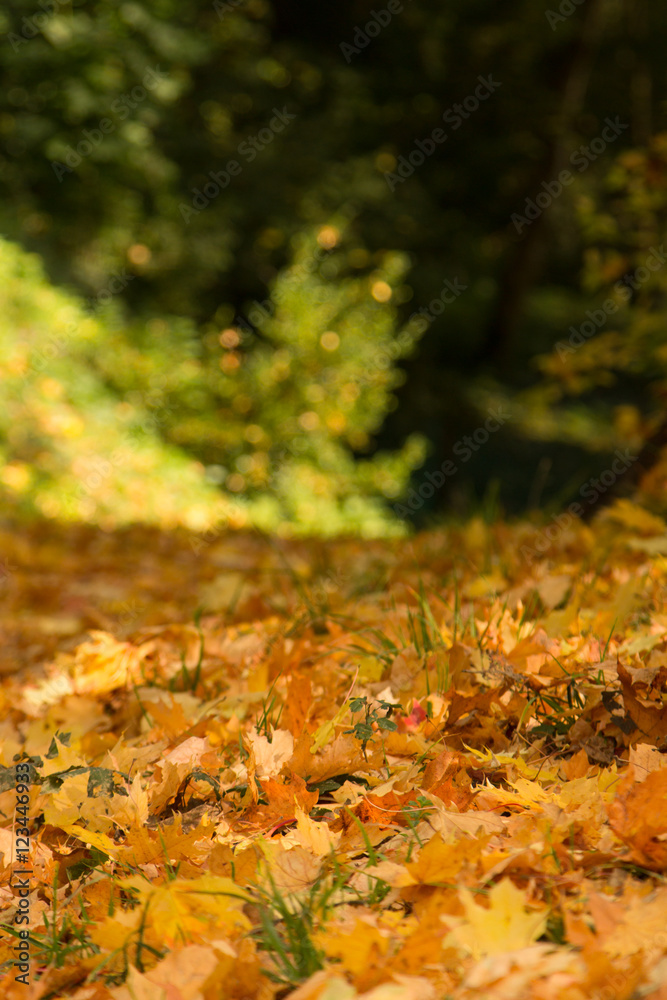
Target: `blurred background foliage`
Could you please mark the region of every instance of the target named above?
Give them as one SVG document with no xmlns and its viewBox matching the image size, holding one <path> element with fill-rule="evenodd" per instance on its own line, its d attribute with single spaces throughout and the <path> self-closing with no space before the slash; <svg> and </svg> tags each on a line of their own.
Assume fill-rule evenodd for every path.
<svg viewBox="0 0 667 1000">
<path fill-rule="evenodd" d="M 582 483 L 607 468 L 617 447 L 641 456 L 618 488 L 639 489 L 652 507 L 664 506 L 665 380 L 667 149 L 664 59 L 667 11 L 657 0 L 589 0 L 584 4 L 450 0 L 442 6 L 411 0 L 395 13 L 359 2 L 250 0 L 128 3 L 16 0 L 0 14 L 0 225 L 2 398 L 0 491 L 8 504 L 56 517 L 116 520 L 150 519 L 207 526 L 233 520 L 290 531 L 356 531 L 373 534 L 404 530 L 392 508 L 451 457 L 457 442 L 484 425 L 490 407 L 501 405 L 512 415 L 444 486 L 409 512 L 418 523 L 496 503 L 507 512 L 556 507 L 577 496 Z M 439 127 L 448 137 L 411 172 L 403 164 Z M 495 83 L 471 112 L 480 77 Z M 442 289 L 447 281 L 464 290 L 443 306 Z M 555 182 L 564 169 L 574 178 L 554 197 Z"/>
</svg>

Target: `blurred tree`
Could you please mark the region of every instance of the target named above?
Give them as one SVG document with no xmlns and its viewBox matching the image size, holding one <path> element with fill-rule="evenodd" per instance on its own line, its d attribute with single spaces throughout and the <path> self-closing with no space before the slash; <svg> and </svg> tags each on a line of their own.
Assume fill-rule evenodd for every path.
<svg viewBox="0 0 667 1000">
<path fill-rule="evenodd" d="M 90 359 L 122 345 L 117 331 L 86 312 L 77 298 L 51 286 L 45 279 L 38 259 L 6 241 L 0 241 L 0 362 L 3 374 L 0 392 L 0 491 L 4 507 L 69 520 L 96 520 L 110 524 L 143 519 L 168 525 L 185 524 L 193 528 L 204 527 L 233 512 L 218 492 L 205 482 L 200 465 L 177 449 L 165 443 L 160 433 L 167 414 L 161 398 L 121 400 L 100 377 Z M 163 338 L 163 363 L 172 365 L 172 380 L 188 379 L 188 346 L 177 326 L 168 345 Z M 150 365 L 143 359 L 144 377 Z"/>
<path fill-rule="evenodd" d="M 257 334 L 246 321 L 200 340 L 191 321 L 154 319 L 143 325 L 126 322 L 117 304 L 109 303 L 90 315 L 76 298 L 48 285 L 36 260 L 7 242 L 0 242 L 0 358 L 6 375 L 0 391 L 3 403 L 0 430 L 0 493 L 22 506 L 55 517 L 125 521 L 143 518 L 200 527 L 233 521 L 286 532 L 385 534 L 402 530 L 386 510 L 386 502 L 405 491 L 411 470 L 423 461 L 423 443 L 415 436 L 399 451 L 356 460 L 355 453 L 363 452 L 393 401 L 391 390 L 401 381 L 394 362 L 413 348 L 420 326 L 413 322 L 397 333 L 394 297 L 402 291 L 407 262 L 401 254 L 388 254 L 367 277 L 349 276 L 342 229 L 330 224 L 300 241 L 292 265 L 279 274 L 272 288 L 273 315 L 260 305 Z"/>
<path fill-rule="evenodd" d="M 566 427 L 573 439 L 590 441 L 597 436 L 599 447 L 610 452 L 616 442 L 626 446 L 632 458 L 631 468 L 606 496 L 627 495 L 639 487 L 644 501 L 665 511 L 667 504 L 667 132 L 654 137 L 645 151 L 624 152 L 617 157 L 600 188 L 591 186 L 589 194 L 580 199 L 578 208 L 582 230 L 588 244 L 582 281 L 596 308 L 588 310 L 582 323 L 568 331 L 568 335 L 556 343 L 553 352 L 537 359 L 546 381 L 530 395 L 532 421 L 540 423 L 546 434 L 562 434 Z"/>
<path fill-rule="evenodd" d="M 313 12 L 293 2 L 187 3 L 176 0 L 46 4 L 47 11 L 27 0 L 17 0 L 0 14 L 2 87 L 0 102 L 0 229 L 43 257 L 51 278 L 98 302 L 121 295 L 137 330 L 165 315 L 192 319 L 204 346 L 238 315 L 247 316 L 257 346 L 262 334 L 249 315 L 293 257 L 292 239 L 323 224 L 349 202 L 358 208 L 348 226 L 354 251 L 349 264 L 363 278 L 391 251 L 409 255 L 411 300 L 398 301 L 398 326 L 417 308 L 429 310 L 430 320 L 418 351 L 402 363 L 406 382 L 397 390 L 398 405 L 369 437 L 368 450 L 397 450 L 415 432 L 427 438 L 435 465 L 448 458 L 456 441 L 482 422 L 489 392 L 510 398 L 539 381 L 534 362 L 592 307 L 592 291 L 578 280 L 585 246 L 577 205 L 601 190 L 617 153 L 645 143 L 660 115 L 667 9 L 648 0 L 543 7 L 521 0 L 510 9 L 477 0 L 453 0 L 437 11 L 425 0 L 410 0 L 379 31 L 366 3 L 323 0 Z M 556 501 L 566 482 L 577 482 L 595 460 L 564 420 L 548 441 L 519 418 L 507 425 L 431 503 L 472 503 L 492 475 L 502 478 L 501 502 L 517 510 L 538 496 Z M 575 179 L 519 233 L 511 221 L 552 184 L 563 163 Z M 608 117 L 625 125 L 600 153 L 581 153 L 597 144 Z M 438 299 L 444 282 L 457 280 L 466 291 L 442 309 Z M 480 78 L 494 81 L 487 98 L 475 99 Z M 627 373 L 618 378 L 619 406 L 627 382 Z M 438 127 L 447 134 L 441 143 L 430 138 Z M 594 435 L 595 448 L 610 438 Z"/>
</svg>

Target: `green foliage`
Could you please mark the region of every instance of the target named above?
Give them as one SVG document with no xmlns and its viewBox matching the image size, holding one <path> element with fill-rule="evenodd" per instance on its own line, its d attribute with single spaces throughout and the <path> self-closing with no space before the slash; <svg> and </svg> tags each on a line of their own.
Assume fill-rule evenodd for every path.
<svg viewBox="0 0 667 1000">
<path fill-rule="evenodd" d="M 413 0 L 352 55 L 340 47 L 358 39 L 369 14 L 355 5 L 329 4 L 315 10 L 273 0 L 249 0 L 223 8 L 206 0 L 46 3 L 47 14 L 32 0 L 16 0 L 0 13 L 0 232 L 43 257 L 50 278 L 103 308 L 79 339 L 72 385 L 96 400 L 90 438 L 117 452 L 113 415 L 120 396 L 124 424 L 148 427 L 141 447 L 134 441 L 113 492 L 119 518 L 160 517 L 148 479 L 162 476 L 166 520 L 205 525 L 233 518 L 301 530 L 387 531 L 382 499 L 401 499 L 406 473 L 420 463 L 416 432 L 429 442 L 434 468 L 451 457 L 454 443 L 484 422 L 486 406 L 513 399 L 512 420 L 422 508 L 420 517 L 446 506 L 468 515 L 494 477 L 502 481 L 498 510 L 531 506 L 545 495 L 554 500 L 604 451 L 643 435 L 642 420 L 657 422 L 662 413 L 661 274 L 620 309 L 564 371 L 535 364 L 605 301 L 610 283 L 642 263 L 644 248 L 663 239 L 664 155 L 649 123 L 659 121 L 667 15 L 662 5 L 584 4 L 556 20 L 531 0 L 498 10 L 482 0 L 453 0 L 437 11 L 428 0 Z M 72 479 L 73 450 L 60 441 L 45 471 L 17 456 L 34 479 L 20 490 L 25 471 L 11 467 L 12 491 L 57 516 L 111 517 L 109 497 L 77 493 L 83 469 Z M 324 222 L 347 212 L 348 232 L 309 278 L 286 284 Z M 518 234 L 510 220 L 556 178 L 561 163 L 572 170 L 573 181 Z M 411 261 L 410 289 L 397 283 L 387 311 L 364 295 L 374 271 L 394 272 Z M 390 311 L 395 331 L 388 379 L 361 383 L 374 337 L 388 336 Z M 570 157 L 599 136 L 608 115 L 624 123 L 623 133 L 581 170 Z M 239 369 L 220 369 L 219 333 L 240 328 Z M 343 337 L 335 359 L 317 344 L 328 326 L 340 335 L 354 311 L 356 341 Z M 413 170 L 405 158 L 442 126 L 448 137 Z M 410 314 L 433 304 L 419 350 L 411 354 Z M 471 112 L 456 113 L 489 75 L 498 87 Z M 446 280 L 459 280 L 466 290 L 445 308 L 439 296 Z M 394 362 L 404 358 L 405 384 L 393 399 Z M 241 167 L 217 193 L 212 176 L 224 174 L 232 161 Z M 311 412 L 321 421 L 307 436 L 298 421 Z M 312 297 L 324 282 L 331 298 L 315 309 Z M 334 375 L 325 385 L 312 372 L 319 362 Z M 337 402 L 314 399 L 320 390 L 342 393 Z M 277 113 L 290 115 L 282 129 L 269 128 Z"/>
<path fill-rule="evenodd" d="M 92 362 L 97 352 L 111 351 L 120 338 L 112 326 L 86 311 L 76 297 L 52 286 L 45 279 L 37 259 L 4 240 L 0 244 L 0 357 L 4 373 L 1 392 L 0 425 L 0 486 L 7 503 L 51 517 L 78 520 L 126 521 L 142 519 L 200 527 L 211 519 L 222 505 L 213 487 L 207 484 L 196 462 L 159 438 L 159 424 L 142 398 L 124 400 L 107 385 Z"/>
<path fill-rule="evenodd" d="M 667 185 L 664 180 L 667 169 L 667 133 L 654 136 L 648 149 L 624 152 L 615 158 L 600 185 L 589 178 L 585 197 L 578 199 L 578 220 L 586 246 L 581 282 L 591 304 L 588 312 L 557 341 L 552 352 L 536 359 L 544 380 L 526 395 L 528 423 L 540 427 L 543 437 L 559 437 L 586 444 L 590 449 L 611 450 L 620 443 L 636 456 L 649 436 L 663 425 L 667 408 L 667 348 L 665 342 L 665 312 L 667 308 Z M 657 466 L 645 499 L 664 509 L 660 476 L 665 470 Z"/>
<path fill-rule="evenodd" d="M 667 305 L 667 254 L 664 243 L 667 232 L 667 186 L 664 177 L 667 166 L 667 132 L 654 137 L 648 149 L 621 153 L 612 163 L 601 187 L 592 190 L 579 202 L 579 221 L 587 245 L 581 282 L 586 292 L 604 305 L 613 303 L 617 308 L 608 315 L 603 329 L 572 344 L 555 353 L 559 361 L 544 359 L 543 368 L 559 382 L 563 395 L 583 396 L 599 387 L 614 386 L 625 372 L 635 379 L 651 381 L 655 400 L 665 395 L 667 370 L 667 351 L 665 347 L 665 309 Z M 620 409 L 616 423 L 629 425 L 629 414 Z"/>
<path fill-rule="evenodd" d="M 66 963 L 96 955 L 101 949 L 89 939 L 88 930 L 94 923 L 87 914 L 83 901 L 79 900 L 80 914 L 78 923 L 67 912 L 61 920 L 58 911 L 58 864 L 56 864 L 52 886 L 51 916 L 44 912 L 43 919 L 45 929 L 43 933 L 32 932 L 30 936 L 30 946 L 34 952 L 34 959 L 39 966 L 49 966 L 61 970 Z M 3 929 L 22 943 L 20 932 L 10 925 L 3 925 Z"/>
<path fill-rule="evenodd" d="M 365 278 L 348 276 L 344 253 L 333 254 L 314 270 L 317 242 L 311 238 L 302 241 L 291 267 L 280 273 L 271 291 L 276 313 L 260 319 L 256 345 L 251 344 L 234 372 L 221 386 L 230 406 L 223 414 L 230 427 L 243 402 L 243 421 L 236 416 L 236 446 L 227 459 L 258 511 L 266 512 L 266 526 L 280 518 L 332 532 L 352 529 L 378 534 L 387 520 L 379 498 L 395 499 L 406 487 L 410 471 L 424 459 L 424 444 L 414 435 L 398 452 L 355 461 L 355 451 L 364 452 L 394 401 L 391 392 L 401 381 L 392 360 L 408 352 L 419 336 L 415 324 L 395 334 L 396 312 L 390 301 L 405 274 L 407 263 L 400 254 L 386 254 L 380 266 Z M 338 230 L 328 226 L 320 233 L 336 239 Z"/>
<path fill-rule="evenodd" d="M 391 391 L 400 382 L 393 360 L 409 350 L 418 336 L 413 326 L 397 335 L 391 298 L 405 275 L 406 260 L 392 253 L 367 277 L 345 275 L 343 254 L 330 254 L 322 264 L 316 260 L 317 239 L 304 237 L 291 267 L 279 275 L 272 291 L 277 310 L 263 318 L 257 334 L 228 327 L 217 336 L 200 339 L 190 321 L 156 318 L 143 324 L 124 322 L 121 310 L 113 303 L 89 313 L 76 297 L 48 284 L 36 259 L 7 242 L 0 243 L 0 353 L 8 374 L 1 387 L 4 405 L 0 419 L 0 481 L 9 501 L 52 517 L 128 521 L 141 519 L 203 527 L 249 522 L 265 529 L 330 533 L 353 530 L 376 535 L 399 530 L 382 503 L 405 488 L 411 469 L 422 460 L 424 446 L 414 437 L 398 452 L 358 459 L 354 451 L 365 448 L 393 401 Z M 330 225 L 318 233 L 337 242 L 340 232 Z"/>
<path fill-rule="evenodd" d="M 282 894 L 271 873 L 267 868 L 267 875 L 270 888 L 258 890 L 260 925 L 257 934 L 260 948 L 272 957 L 274 969 L 265 970 L 266 976 L 274 982 L 285 985 L 296 986 L 324 966 L 324 956 L 313 940 L 314 933 L 320 923 L 325 923 L 330 907 L 330 896 L 340 887 L 335 880 L 329 884 L 324 880 L 315 883 L 305 896 Z"/>
<path fill-rule="evenodd" d="M 355 723 L 351 729 L 344 731 L 354 735 L 361 743 L 364 756 L 366 758 L 366 747 L 378 731 L 393 731 L 397 730 L 397 724 L 390 718 L 393 712 L 400 705 L 382 700 L 378 701 L 374 704 L 368 702 L 366 696 L 354 698 L 350 703 L 350 710 L 354 715 L 362 711 L 364 716 L 362 721 Z"/>
</svg>

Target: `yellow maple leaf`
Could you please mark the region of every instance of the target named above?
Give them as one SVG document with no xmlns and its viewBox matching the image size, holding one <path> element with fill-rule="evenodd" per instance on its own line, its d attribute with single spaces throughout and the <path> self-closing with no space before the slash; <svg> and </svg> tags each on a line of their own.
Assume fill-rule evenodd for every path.
<svg viewBox="0 0 667 1000">
<path fill-rule="evenodd" d="M 83 804 L 88 800 L 88 773 L 82 773 L 66 777 L 59 788 L 45 798 L 43 810 L 46 823 L 67 831 L 79 820 Z"/>
<path fill-rule="evenodd" d="M 199 945 L 190 945 L 168 955 L 146 974 L 142 975 L 132 966 L 129 971 L 127 985 L 114 992 L 114 1000 L 164 1000 L 201 1000 L 202 996 L 201 988 L 218 964 L 218 960 L 212 948 Z"/>
<path fill-rule="evenodd" d="M 229 878 L 209 875 L 190 880 L 179 878 L 173 879 L 156 886 L 146 879 L 134 876 L 118 881 L 120 887 L 137 890 L 140 902 L 147 905 L 147 925 L 171 948 L 177 941 L 181 943 L 208 931 L 229 934 L 250 929 L 250 922 L 240 908 L 251 898 Z"/>
<path fill-rule="evenodd" d="M 314 754 L 331 742 L 335 732 L 336 726 L 340 724 L 348 711 L 350 703 L 346 701 L 337 712 L 332 719 L 328 720 L 321 724 L 314 734 L 312 744 L 309 753 Z"/>
<path fill-rule="evenodd" d="M 297 827 L 294 838 L 300 843 L 302 847 L 310 849 L 314 855 L 323 857 L 329 854 L 338 844 L 342 836 L 341 832 L 334 833 L 325 822 L 317 822 L 311 818 L 297 805 L 295 809 L 295 815 L 297 822 Z"/>
<path fill-rule="evenodd" d="M 294 751 L 294 737 L 288 731 L 277 729 L 271 733 L 271 742 L 254 728 L 246 736 L 246 743 L 249 749 L 254 755 L 256 773 L 259 778 L 278 775 L 282 767 L 291 757 Z"/>
<path fill-rule="evenodd" d="M 369 919 L 357 919 L 353 927 L 342 929 L 337 933 L 330 930 L 315 935 L 317 945 L 322 948 L 327 957 L 340 960 L 344 969 L 356 976 L 360 975 L 373 965 L 378 966 L 386 954 L 390 943 L 388 935 L 375 926 Z"/>
<path fill-rule="evenodd" d="M 73 657 L 72 671 L 75 694 L 102 694 L 125 686 L 129 678 L 139 671 L 140 658 L 138 650 L 129 642 L 123 642 L 103 631 L 90 629 L 91 640 L 80 645 Z"/>
<path fill-rule="evenodd" d="M 125 828 L 132 827 L 142 827 L 148 819 L 148 799 L 147 792 L 142 789 L 140 774 L 136 774 L 128 792 L 128 796 L 114 796 L 113 803 L 116 807 L 113 813 L 114 822 L 118 825 Z"/>
<path fill-rule="evenodd" d="M 545 930 L 547 919 L 546 911 L 526 912 L 527 898 L 523 891 L 515 887 L 511 880 L 506 878 L 494 885 L 489 894 L 490 907 L 478 904 L 470 891 L 463 889 L 459 891 L 459 897 L 465 909 L 466 918 L 445 918 L 450 923 L 457 919 L 457 924 L 446 938 L 445 945 L 457 945 L 468 951 L 477 959 L 485 955 L 494 955 L 523 948 L 535 942 Z"/>
<path fill-rule="evenodd" d="M 138 971 L 133 965 L 129 967 L 126 985 L 122 986 L 114 992 L 114 1000 L 168 1000 L 169 992 L 167 987 L 150 980 L 147 976 Z M 172 990 L 171 996 L 175 996 Z"/>
<path fill-rule="evenodd" d="M 398 886 L 417 885 L 437 885 L 455 881 L 463 866 L 473 865 L 479 858 L 484 841 L 462 838 L 453 843 L 445 844 L 440 834 L 436 834 L 421 850 L 417 861 L 407 864 L 403 878 L 393 883 Z"/>
<path fill-rule="evenodd" d="M 193 828 L 188 833 L 184 833 L 182 827 L 182 818 L 179 814 L 174 822 L 155 830 L 135 827 L 129 832 L 126 843 L 116 849 L 116 856 L 121 863 L 139 867 L 150 865 L 163 866 L 167 860 L 173 865 L 185 861 L 200 864 L 211 850 L 212 846 L 210 839 L 202 837 L 202 831 L 199 826 Z"/>
<path fill-rule="evenodd" d="M 322 862 L 321 857 L 316 856 L 309 850 L 298 845 L 287 849 L 283 843 L 261 840 L 259 844 L 264 858 L 264 863 L 261 867 L 261 878 L 271 882 L 281 894 L 288 895 L 308 890 L 317 880 L 321 872 Z"/>
<path fill-rule="evenodd" d="M 89 936 L 93 943 L 98 944 L 104 953 L 124 950 L 133 938 L 141 924 L 142 912 L 138 907 L 135 911 L 116 910 L 113 917 L 109 916 L 102 923 L 92 923 L 89 928 Z"/>
<path fill-rule="evenodd" d="M 71 741 L 69 745 L 53 740 L 56 744 L 56 754 L 52 757 L 48 757 L 44 755 L 41 773 L 45 777 L 62 772 L 66 772 L 70 768 L 80 767 L 82 762 L 80 741 L 75 739 Z"/>
<path fill-rule="evenodd" d="M 94 847 L 113 858 L 117 856 L 119 848 L 107 835 L 89 830 L 77 824 L 70 824 L 62 829 L 77 837 L 84 843 L 90 846 Z"/>
</svg>

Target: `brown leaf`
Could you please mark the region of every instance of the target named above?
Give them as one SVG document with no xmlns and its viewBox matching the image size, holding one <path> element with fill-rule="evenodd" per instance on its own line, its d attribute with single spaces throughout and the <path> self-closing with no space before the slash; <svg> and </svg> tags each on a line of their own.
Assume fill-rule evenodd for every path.
<svg viewBox="0 0 667 1000">
<path fill-rule="evenodd" d="M 628 777 L 621 787 L 617 796 L 608 807 L 610 825 L 614 831 L 631 849 L 631 857 L 636 863 L 653 870 L 664 870 L 667 866 L 667 770 L 653 771 L 643 782 L 632 784 L 632 774 Z"/>
<path fill-rule="evenodd" d="M 636 696 L 630 675 L 626 668 L 619 662 L 616 667 L 621 684 L 624 703 L 627 714 L 637 727 L 637 732 L 632 734 L 631 743 L 644 742 L 654 746 L 662 744 L 667 736 L 667 706 L 659 707 L 654 703 L 647 703 Z"/>
</svg>

